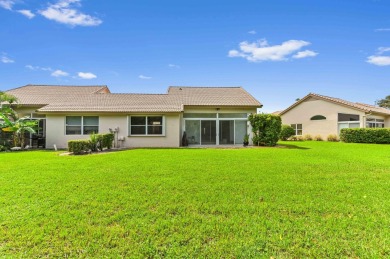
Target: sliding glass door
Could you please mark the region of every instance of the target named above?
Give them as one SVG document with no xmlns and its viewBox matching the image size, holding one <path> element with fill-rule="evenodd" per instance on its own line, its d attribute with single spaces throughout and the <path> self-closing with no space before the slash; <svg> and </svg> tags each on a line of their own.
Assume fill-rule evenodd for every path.
<svg viewBox="0 0 390 259">
<path fill-rule="evenodd" d="M 214 120 L 202 120 L 201 123 L 201 144 L 204 145 L 216 145 L 216 121 Z"/>
</svg>

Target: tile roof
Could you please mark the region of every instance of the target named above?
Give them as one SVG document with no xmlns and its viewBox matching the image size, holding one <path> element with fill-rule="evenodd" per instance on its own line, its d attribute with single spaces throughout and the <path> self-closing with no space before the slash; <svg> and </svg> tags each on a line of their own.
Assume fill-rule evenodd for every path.
<svg viewBox="0 0 390 259">
<path fill-rule="evenodd" d="M 341 105 L 368 113 L 377 113 L 381 114 L 390 115 L 390 110 L 388 109 L 372 105 L 362 103 L 352 102 L 337 98 L 322 95 L 313 93 L 309 93 L 309 94 L 281 112 L 280 115 L 282 115 L 288 111 L 292 109 L 301 103 L 307 100 L 312 97 L 315 98 L 327 101 Z"/>
<path fill-rule="evenodd" d="M 6 91 L 11 94 L 18 98 L 19 105 L 42 106 L 38 111 L 45 112 L 179 112 L 183 111 L 185 105 L 198 106 L 229 106 L 262 107 L 261 103 L 240 87 L 170 87 L 167 94 L 122 94 L 110 93 L 109 89 L 105 86 L 56 86 L 34 85 L 29 85 Z"/>
<path fill-rule="evenodd" d="M 168 95 L 174 96 L 181 101 L 184 105 L 205 106 L 247 106 L 262 107 L 262 104 L 241 87 L 193 87 L 171 86 L 168 90 Z"/>
</svg>

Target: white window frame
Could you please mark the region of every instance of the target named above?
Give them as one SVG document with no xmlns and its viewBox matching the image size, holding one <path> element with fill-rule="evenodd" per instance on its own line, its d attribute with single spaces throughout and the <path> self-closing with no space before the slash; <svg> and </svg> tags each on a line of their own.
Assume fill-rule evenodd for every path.
<svg viewBox="0 0 390 259">
<path fill-rule="evenodd" d="M 290 126 L 294 129 L 295 133 L 295 136 L 302 136 L 303 134 L 303 124 L 301 123 L 298 123 L 294 124 L 290 124 Z M 301 125 L 301 129 L 298 129 L 298 125 Z M 301 134 L 298 134 L 298 130 L 302 131 L 301 132 Z M 293 126 L 294 125 L 296 126 Z"/>
<path fill-rule="evenodd" d="M 147 115 L 129 115 L 128 118 L 128 136 L 131 137 L 165 137 L 166 130 L 165 129 L 166 127 L 165 122 L 166 120 L 164 115 L 157 115 L 149 114 Z M 148 117 L 161 117 L 162 119 L 162 126 L 161 124 L 162 130 L 162 134 L 149 134 L 148 131 Z M 134 117 L 145 117 L 145 134 L 132 134 L 131 131 L 131 126 L 132 128 L 131 122 L 131 118 Z M 141 125 L 136 125 L 139 126 Z"/>
<path fill-rule="evenodd" d="M 384 119 L 372 118 L 366 118 L 366 123 L 365 127 L 368 128 L 384 128 L 385 126 L 385 124 Z M 371 124 L 374 126 L 372 127 L 368 127 L 369 124 Z M 380 125 L 382 125 L 382 127 L 377 127 Z M 377 121 L 380 120 L 382 121 Z"/>
<path fill-rule="evenodd" d="M 92 135 L 90 134 L 84 134 L 84 126 L 94 126 L 98 128 L 97 132 L 94 133 L 97 134 L 98 134 L 100 129 L 100 118 L 99 116 L 89 115 L 85 116 L 79 115 L 68 115 L 66 116 L 65 117 L 65 132 L 64 132 L 66 136 L 73 136 L 88 135 Z M 78 125 L 67 125 L 66 122 L 66 118 L 69 117 L 81 117 L 81 126 L 80 124 L 81 130 L 81 134 L 67 134 L 67 126 L 80 126 Z M 97 117 L 98 119 L 98 125 L 84 125 L 84 117 Z"/>
</svg>

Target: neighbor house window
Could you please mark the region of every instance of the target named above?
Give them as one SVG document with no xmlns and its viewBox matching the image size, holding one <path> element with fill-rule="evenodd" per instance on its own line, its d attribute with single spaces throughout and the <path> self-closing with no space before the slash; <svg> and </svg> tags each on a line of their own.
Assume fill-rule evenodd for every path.
<svg viewBox="0 0 390 259">
<path fill-rule="evenodd" d="M 129 123 L 129 135 L 143 135 L 160 136 L 164 135 L 164 117 L 162 116 L 130 116 Z"/>
<path fill-rule="evenodd" d="M 326 117 L 322 115 L 316 115 L 310 118 L 312 119 L 309 120 L 326 120 Z"/>
<path fill-rule="evenodd" d="M 384 128 L 384 119 L 367 118 L 366 121 L 366 127 L 369 128 Z"/>
<path fill-rule="evenodd" d="M 339 123 L 341 120 L 342 122 L 347 121 L 360 121 L 360 117 L 359 115 L 351 114 L 338 113 L 338 119 Z"/>
<path fill-rule="evenodd" d="M 99 132 L 99 117 L 97 116 L 66 116 L 66 135 L 86 135 Z"/>
<path fill-rule="evenodd" d="M 295 135 L 302 135 L 302 131 L 303 127 L 302 129 L 302 124 L 291 124 L 291 126 L 295 131 Z"/>
</svg>

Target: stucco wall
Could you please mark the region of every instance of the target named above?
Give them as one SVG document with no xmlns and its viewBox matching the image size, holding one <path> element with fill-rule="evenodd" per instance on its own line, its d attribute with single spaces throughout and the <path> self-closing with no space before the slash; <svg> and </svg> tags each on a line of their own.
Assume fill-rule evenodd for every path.
<svg viewBox="0 0 390 259">
<path fill-rule="evenodd" d="M 317 135 L 321 135 L 323 139 L 326 139 L 329 134 L 338 134 L 338 113 L 355 114 L 360 116 L 361 123 L 360 127 L 364 127 L 363 122 L 363 116 L 365 116 L 365 113 L 360 111 L 332 103 L 321 100 L 311 99 L 300 104 L 287 112 L 281 116 L 283 124 L 302 124 L 303 130 L 303 135 L 308 134 L 313 136 Z M 310 120 L 311 116 L 312 117 L 316 115 L 322 115 L 326 117 L 326 120 Z"/>
<path fill-rule="evenodd" d="M 99 133 L 108 133 L 110 128 L 114 129 L 114 128 L 119 127 L 118 137 L 124 136 L 125 141 L 119 143 L 123 147 L 178 147 L 180 143 L 180 114 L 161 114 L 165 116 L 165 136 L 144 136 L 138 137 L 128 136 L 128 114 L 118 115 L 109 115 L 87 114 L 71 114 L 71 116 L 80 116 L 84 115 L 89 116 L 99 116 Z M 67 115 L 64 114 L 60 115 L 46 115 L 46 148 L 53 148 L 54 143 L 58 148 L 67 148 L 67 142 L 70 140 L 85 139 L 89 139 L 89 135 L 65 135 L 65 118 Z"/>
</svg>

